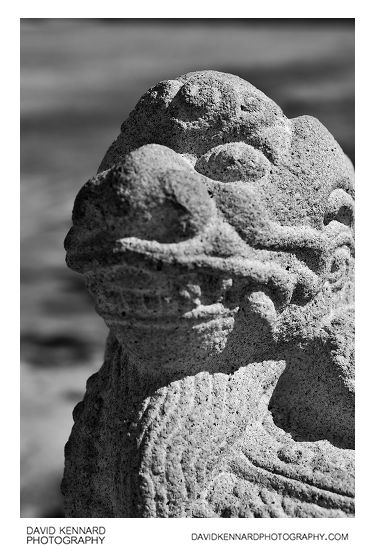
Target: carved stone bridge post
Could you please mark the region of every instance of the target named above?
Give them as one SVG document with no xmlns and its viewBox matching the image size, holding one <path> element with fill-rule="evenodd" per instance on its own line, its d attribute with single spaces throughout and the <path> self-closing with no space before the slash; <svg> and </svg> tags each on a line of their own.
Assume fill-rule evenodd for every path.
<svg viewBox="0 0 375 551">
<path fill-rule="evenodd" d="M 74 426 L 67 447 L 63 490 L 67 517 L 334 517 L 354 515 L 354 380 L 352 311 L 353 301 L 353 167 L 333 137 L 317 120 L 308 115 L 288 120 L 278 106 L 253 86 L 236 76 L 205 70 L 158 83 L 141 98 L 102 161 L 98 174 L 86 183 L 77 196 L 73 212 L 73 226 L 66 239 L 67 266 L 83 274 L 98 311 L 110 329 L 102 368 L 88 380 L 85 398 L 74 410 Z"/>
</svg>

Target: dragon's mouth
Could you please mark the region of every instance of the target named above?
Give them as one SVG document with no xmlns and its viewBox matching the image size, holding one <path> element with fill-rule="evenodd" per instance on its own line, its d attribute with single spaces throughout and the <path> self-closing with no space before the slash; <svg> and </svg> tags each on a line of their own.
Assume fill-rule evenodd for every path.
<svg viewBox="0 0 375 551">
<path fill-rule="evenodd" d="M 173 323 L 178 320 L 182 323 L 193 323 L 234 316 L 244 298 L 251 296 L 255 292 L 265 293 L 271 300 L 275 311 L 282 311 L 293 299 L 293 294 L 299 290 L 303 276 L 310 296 L 317 292 L 319 280 L 313 273 L 309 274 L 310 280 L 302 270 L 301 278 L 285 269 L 276 262 L 236 257 L 224 258 L 201 255 L 193 255 L 171 260 L 158 256 L 153 253 L 138 252 L 134 246 L 122 250 L 122 262 L 110 269 L 97 270 L 86 273 L 86 278 L 89 289 L 96 298 L 98 312 L 107 320 L 124 324 L 131 322 L 149 323 L 156 322 Z"/>
<path fill-rule="evenodd" d="M 282 312 L 291 302 L 300 305 L 312 299 L 321 290 L 322 278 L 306 265 L 303 261 L 288 253 L 265 250 L 251 250 L 249 255 L 235 254 L 226 258 L 202 253 L 199 249 L 189 253 L 176 246 L 132 238 L 117 240 L 111 252 L 112 258 L 107 267 L 98 268 L 90 267 L 85 273 L 89 289 L 96 299 L 98 313 L 111 322 L 126 323 L 131 320 L 147 323 L 155 321 L 169 323 L 178 320 L 183 323 L 195 322 L 234 315 L 243 299 L 255 292 L 264 292 L 271 299 L 275 312 Z M 79 262 L 84 262 L 84 254 L 80 253 Z M 77 263 L 77 256 L 72 260 Z"/>
<path fill-rule="evenodd" d="M 95 298 L 97 311 L 110 324 L 153 324 L 197 323 L 218 318 L 233 317 L 242 302 L 254 292 L 264 292 L 269 299 L 268 305 L 272 304 L 272 316 L 282 311 L 291 303 L 302 305 L 311 300 L 322 287 L 327 261 L 334 249 L 341 246 L 350 246 L 352 237 L 341 224 L 333 221 L 322 232 L 303 227 L 297 228 L 278 225 L 269 229 L 261 238 L 257 246 L 252 246 L 245 242 L 220 216 L 209 222 L 197 236 L 174 243 L 162 243 L 158 241 L 136 237 L 119 238 L 107 231 L 90 229 L 90 233 L 80 225 L 74 226 L 68 240 L 69 250 L 66 263 L 72 268 L 84 273 L 89 289 Z M 228 237 L 225 251 L 218 244 L 224 231 Z"/>
</svg>

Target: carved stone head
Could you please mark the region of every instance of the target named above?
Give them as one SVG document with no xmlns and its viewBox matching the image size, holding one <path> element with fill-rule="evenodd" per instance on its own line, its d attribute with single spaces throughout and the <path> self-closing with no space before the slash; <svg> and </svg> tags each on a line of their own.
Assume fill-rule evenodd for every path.
<svg viewBox="0 0 375 551">
<path fill-rule="evenodd" d="M 274 346 L 290 340 L 302 341 L 320 330 L 323 322 L 338 306 L 352 301 L 351 285 L 353 242 L 353 167 L 329 132 L 315 118 L 304 116 L 289 120 L 275 103 L 250 84 L 235 76 L 212 71 L 202 71 L 159 83 L 145 94 L 122 126 L 122 131 L 105 156 L 97 175 L 84 186 L 77 197 L 73 214 L 74 225 L 66 240 L 68 266 L 85 274 L 89 288 L 95 298 L 98 312 L 140 362 L 171 364 L 183 360 L 187 372 L 202 369 L 202 363 L 226 350 L 225 363 L 235 353 L 235 364 L 269 355 Z M 147 337 L 147 348 L 141 343 Z"/>
</svg>

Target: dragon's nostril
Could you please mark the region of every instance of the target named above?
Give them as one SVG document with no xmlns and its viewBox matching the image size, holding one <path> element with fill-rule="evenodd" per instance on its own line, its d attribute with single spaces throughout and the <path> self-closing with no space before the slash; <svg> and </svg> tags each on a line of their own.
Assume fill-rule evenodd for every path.
<svg viewBox="0 0 375 551">
<path fill-rule="evenodd" d="M 120 173 L 109 173 L 107 179 L 109 179 L 108 186 L 112 184 L 111 193 L 107 192 L 107 204 L 103 211 L 101 220 L 97 220 L 97 226 L 111 238 L 135 237 L 147 240 L 155 240 L 161 243 L 172 243 L 191 238 L 202 230 L 215 213 L 215 205 L 208 193 L 199 174 L 171 169 L 150 177 L 136 178 L 131 181 Z M 87 219 L 82 215 L 81 224 L 85 225 Z M 106 185 L 106 178 L 104 178 L 103 189 Z"/>
</svg>

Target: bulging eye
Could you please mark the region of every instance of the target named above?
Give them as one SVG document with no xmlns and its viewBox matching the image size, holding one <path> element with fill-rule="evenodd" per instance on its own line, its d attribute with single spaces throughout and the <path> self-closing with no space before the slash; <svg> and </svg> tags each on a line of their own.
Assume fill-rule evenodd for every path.
<svg viewBox="0 0 375 551">
<path fill-rule="evenodd" d="M 217 146 L 209 151 L 198 160 L 195 166 L 197 171 L 212 179 L 223 182 L 248 181 L 252 182 L 260 179 L 270 172 L 270 164 L 267 158 L 259 151 L 251 146 L 241 142 L 234 142 Z"/>
</svg>

